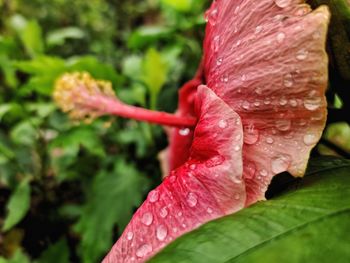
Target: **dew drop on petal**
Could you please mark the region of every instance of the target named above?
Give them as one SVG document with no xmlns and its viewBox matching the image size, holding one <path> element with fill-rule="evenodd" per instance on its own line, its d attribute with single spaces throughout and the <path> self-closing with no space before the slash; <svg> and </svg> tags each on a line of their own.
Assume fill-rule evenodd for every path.
<svg viewBox="0 0 350 263">
<path fill-rule="evenodd" d="M 293 99 L 291 99 L 290 98 L 289 103 L 292 107 L 297 107 L 298 103 L 297 100 Z"/>
<path fill-rule="evenodd" d="M 268 175 L 268 171 L 264 169 L 261 169 L 263 170 L 259 170 L 261 171 L 259 172 L 261 176 L 266 177 Z"/>
<path fill-rule="evenodd" d="M 249 110 L 250 106 L 250 103 L 247 101 L 243 101 L 241 106 L 242 106 L 243 109 L 248 110 Z"/>
<path fill-rule="evenodd" d="M 240 199 L 240 195 L 241 194 L 238 193 L 234 194 L 234 198 L 235 200 L 239 200 Z"/>
<path fill-rule="evenodd" d="M 298 51 L 296 55 L 297 60 L 304 60 L 306 59 L 308 55 L 308 51 L 307 51 L 303 49 L 302 49 Z"/>
<path fill-rule="evenodd" d="M 308 133 L 305 135 L 304 136 L 303 140 L 305 144 L 306 145 L 310 146 L 316 144 L 318 140 L 318 136 L 316 134 L 312 133 Z"/>
<path fill-rule="evenodd" d="M 179 135 L 184 136 L 185 136 L 189 135 L 190 131 L 190 129 L 188 128 L 184 128 L 179 130 Z"/>
<path fill-rule="evenodd" d="M 284 78 L 283 83 L 285 87 L 289 87 L 288 88 L 293 86 L 293 78 L 292 74 L 289 73 L 285 75 Z"/>
<path fill-rule="evenodd" d="M 210 25 L 214 26 L 216 24 L 218 15 L 218 10 L 214 5 L 214 7 L 208 10 L 205 14 L 205 19 Z"/>
<path fill-rule="evenodd" d="M 196 206 L 198 201 L 197 199 L 197 195 L 195 193 L 191 193 L 191 191 L 187 196 L 187 200 L 186 198 L 187 203 L 189 206 L 190 207 L 194 207 Z"/>
<path fill-rule="evenodd" d="M 284 40 L 286 36 L 285 37 L 285 33 L 281 32 L 279 32 L 276 37 L 276 39 L 278 43 L 282 43 Z"/>
<path fill-rule="evenodd" d="M 255 29 L 255 33 L 257 34 L 261 32 L 263 29 L 264 28 L 260 25 L 258 25 Z"/>
<path fill-rule="evenodd" d="M 218 35 L 214 37 L 212 44 L 212 49 L 214 52 L 218 52 L 220 45 L 220 36 Z"/>
<path fill-rule="evenodd" d="M 143 244 L 143 245 L 139 247 L 136 251 L 136 256 L 140 258 L 144 257 L 145 256 L 151 252 L 152 252 L 152 246 L 148 244 Z"/>
<path fill-rule="evenodd" d="M 214 213 L 213 212 L 212 208 L 208 207 L 207 209 L 207 213 L 210 214 Z"/>
<path fill-rule="evenodd" d="M 234 148 L 234 149 L 236 152 L 240 151 L 241 147 L 238 145 L 237 144 Z"/>
<path fill-rule="evenodd" d="M 290 164 L 290 159 L 289 157 L 285 155 L 280 155 L 282 156 L 278 156 L 272 159 L 271 163 L 271 167 L 272 171 L 273 172 L 277 174 L 283 172 L 287 170 Z"/>
<path fill-rule="evenodd" d="M 221 129 L 224 129 L 228 127 L 228 122 L 226 120 L 222 119 L 221 119 L 218 124 Z"/>
<path fill-rule="evenodd" d="M 267 136 L 266 141 L 268 144 L 273 144 L 274 141 L 272 137 L 268 137 Z"/>
<path fill-rule="evenodd" d="M 277 120 L 275 124 L 276 124 L 276 128 L 281 131 L 286 131 L 290 130 L 291 126 L 291 120 L 285 119 L 279 119 L 281 120 Z"/>
<path fill-rule="evenodd" d="M 228 83 L 229 78 L 227 74 L 225 74 L 221 77 L 221 81 L 224 83 Z"/>
<path fill-rule="evenodd" d="M 197 166 L 195 165 L 197 164 L 192 164 L 188 167 L 192 170 L 195 170 Z"/>
<path fill-rule="evenodd" d="M 223 60 L 222 58 L 218 58 L 216 62 L 216 65 L 219 66 L 222 64 Z"/>
<path fill-rule="evenodd" d="M 147 213 L 144 213 L 141 219 L 141 221 L 144 225 L 148 226 L 152 224 L 153 220 L 153 215 L 149 212 L 145 212 Z"/>
<path fill-rule="evenodd" d="M 167 236 L 168 232 L 167 227 L 164 225 L 159 225 L 156 230 L 156 236 L 159 241 L 163 241 Z"/>
<path fill-rule="evenodd" d="M 246 125 L 248 126 L 244 126 L 244 134 L 243 132 L 244 138 L 244 143 L 251 145 L 254 144 L 258 141 L 259 137 L 259 131 L 253 126 L 255 125 Z"/>
<path fill-rule="evenodd" d="M 153 190 L 148 194 L 148 198 L 151 203 L 153 203 L 157 201 L 158 201 L 159 197 L 159 192 L 157 190 Z"/>
<path fill-rule="evenodd" d="M 263 94 L 262 93 L 262 89 L 263 88 L 259 87 L 255 89 L 255 93 L 259 95 Z"/>
<path fill-rule="evenodd" d="M 126 238 L 127 236 L 127 240 L 130 240 L 128 241 L 132 240 L 134 235 L 133 232 L 130 231 L 128 232 Z"/>
<path fill-rule="evenodd" d="M 288 101 L 286 98 L 281 98 L 279 102 L 280 105 L 283 106 L 287 105 Z"/>
<path fill-rule="evenodd" d="M 290 5 L 291 4 L 291 0 L 275 0 L 275 3 L 278 7 L 283 8 L 284 8 Z"/>
<path fill-rule="evenodd" d="M 162 207 L 160 210 L 159 215 L 163 218 L 167 217 L 168 213 L 168 211 L 166 207 Z"/>
<path fill-rule="evenodd" d="M 254 176 L 256 171 L 256 167 L 254 163 L 250 162 L 247 162 L 245 166 L 244 164 L 244 174 L 246 179 L 252 179 Z"/>
<path fill-rule="evenodd" d="M 321 105 L 322 100 L 321 99 L 320 97 L 309 97 L 304 100 L 304 107 L 308 110 L 313 111 L 318 109 Z"/>
</svg>

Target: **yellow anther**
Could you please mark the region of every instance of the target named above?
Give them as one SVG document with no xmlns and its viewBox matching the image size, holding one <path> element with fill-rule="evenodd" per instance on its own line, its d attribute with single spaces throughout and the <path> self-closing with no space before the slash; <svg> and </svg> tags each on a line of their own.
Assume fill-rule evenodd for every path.
<svg viewBox="0 0 350 263">
<path fill-rule="evenodd" d="M 97 80 L 91 77 L 90 73 L 84 72 L 75 72 L 71 73 L 66 73 L 57 79 L 55 85 L 53 95 L 54 100 L 59 107 L 65 112 L 69 112 L 71 117 L 74 119 L 78 119 L 93 118 L 99 115 L 98 109 L 100 105 L 94 105 L 94 99 L 105 97 L 116 98 L 115 94 L 112 88 L 112 84 L 107 81 Z M 96 103 L 98 103 L 97 99 Z"/>
</svg>

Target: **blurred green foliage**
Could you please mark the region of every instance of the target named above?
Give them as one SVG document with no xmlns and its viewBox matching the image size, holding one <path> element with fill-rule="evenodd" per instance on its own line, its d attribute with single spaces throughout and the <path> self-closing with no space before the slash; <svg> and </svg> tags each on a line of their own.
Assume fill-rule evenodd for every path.
<svg viewBox="0 0 350 263">
<path fill-rule="evenodd" d="M 207 7 L 208 1 L 181 0 L 177 1 L 158 0 L 134 1 L 86 0 L 31 0 L 2 0 L 0 4 L 0 209 L 0 262 L 35 262 L 40 263 L 51 262 L 99 262 L 117 238 L 151 187 L 159 183 L 161 177 L 156 156 L 158 152 L 166 146 L 166 139 L 162 128 L 143 123 L 116 118 L 104 117 L 89 124 L 76 125 L 54 106 L 51 96 L 56 79 L 65 72 L 87 71 L 95 78 L 110 81 L 119 97 L 127 103 L 154 109 L 173 111 L 176 107 L 177 89 L 194 74 L 201 57 L 201 43 L 204 32 L 203 10 Z"/>
</svg>

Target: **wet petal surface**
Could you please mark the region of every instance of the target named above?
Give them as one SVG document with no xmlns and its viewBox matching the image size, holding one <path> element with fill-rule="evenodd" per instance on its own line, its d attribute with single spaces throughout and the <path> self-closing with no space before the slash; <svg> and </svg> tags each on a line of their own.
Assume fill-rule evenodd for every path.
<svg viewBox="0 0 350 263">
<path fill-rule="evenodd" d="M 264 194 L 273 176 L 278 173 L 288 171 L 295 176 L 303 176 L 311 148 L 312 149 L 319 140 L 326 121 L 326 100 L 324 95 L 327 84 L 327 56 L 325 52 L 325 42 L 329 13 L 327 7 L 320 7 L 312 13 L 309 6 L 298 1 L 273 1 L 269 0 L 255 1 L 248 0 L 234 1 L 219 0 L 213 3 L 207 14 L 208 23 L 204 45 L 205 52 L 204 61 L 204 69 L 207 85 L 242 117 L 244 133 L 243 160 L 244 164 L 244 176 L 247 187 L 247 205 L 264 198 Z"/>
<path fill-rule="evenodd" d="M 103 262 L 143 262 L 156 253 L 163 247 L 177 237 L 191 230 L 208 221 L 236 211 L 244 207 L 246 197 L 244 182 L 242 178 L 242 151 L 243 139 L 241 119 L 230 107 L 205 86 L 200 86 L 197 93 L 196 110 L 199 121 L 194 131 L 194 137 L 188 161 L 165 178 L 162 184 L 150 193 L 147 199 L 137 211 L 122 235 Z"/>
</svg>

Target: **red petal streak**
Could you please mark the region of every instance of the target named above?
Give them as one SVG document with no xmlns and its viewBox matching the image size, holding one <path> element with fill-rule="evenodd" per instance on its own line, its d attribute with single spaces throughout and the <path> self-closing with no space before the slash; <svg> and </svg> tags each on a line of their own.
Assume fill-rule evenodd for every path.
<svg viewBox="0 0 350 263">
<path fill-rule="evenodd" d="M 194 132 L 194 138 L 190 153 L 190 157 L 188 161 L 169 175 L 162 184 L 150 193 L 147 199 L 137 211 L 122 235 L 103 262 L 117 263 L 122 262 L 144 262 L 170 242 L 177 237 L 195 228 L 208 221 L 236 211 L 242 208 L 245 203 L 245 188 L 242 178 L 242 129 L 240 117 L 225 103 L 206 87 L 202 86 L 198 88 L 196 107 L 199 120 Z"/>
</svg>

